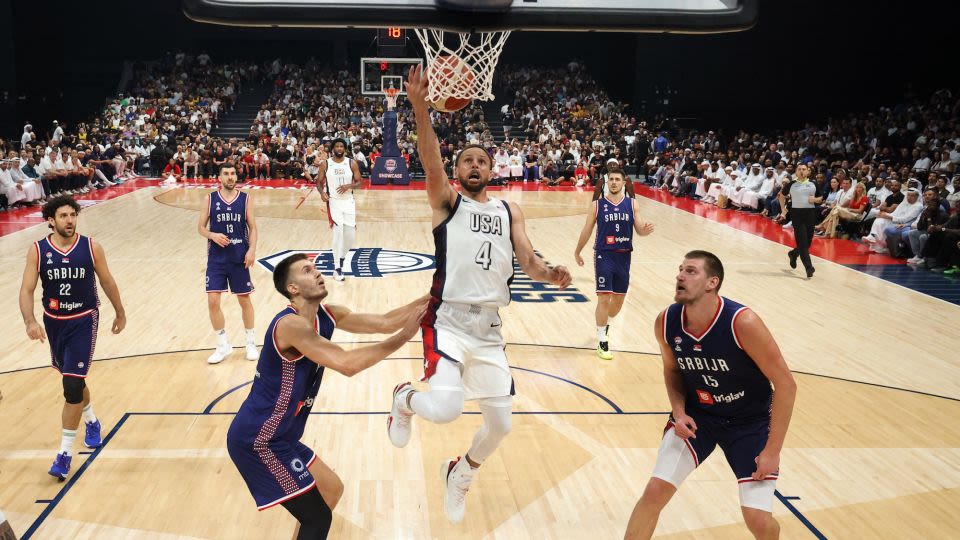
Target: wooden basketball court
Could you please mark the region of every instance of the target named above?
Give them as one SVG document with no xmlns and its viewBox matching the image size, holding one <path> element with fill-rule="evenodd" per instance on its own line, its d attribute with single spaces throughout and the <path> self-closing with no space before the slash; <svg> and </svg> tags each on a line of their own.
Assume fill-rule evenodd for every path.
<svg viewBox="0 0 960 540">
<path fill-rule="evenodd" d="M 396 382 L 420 379 L 421 345 L 413 341 L 387 360 L 351 380 L 328 371 L 304 439 L 344 480 L 346 491 L 336 510 L 331 538 L 621 538 L 633 506 L 651 472 L 668 408 L 652 326 L 656 314 L 672 301 L 674 275 L 685 251 L 700 248 L 717 252 L 728 270 L 722 293 L 753 308 L 771 328 L 799 382 L 798 400 L 782 461 L 775 512 L 786 538 L 948 538 L 960 530 L 960 401 L 960 367 L 956 360 L 959 307 L 820 259 L 812 281 L 787 267 L 784 246 L 643 198 L 640 209 L 658 228 L 652 236 L 637 240 L 626 307 L 612 330 L 613 362 L 596 359 L 592 268 L 573 264 L 573 252 L 590 196 L 586 191 L 505 191 L 492 193 L 522 204 L 533 245 L 550 262 L 571 267 L 576 293 L 555 299 L 550 291 L 531 286 L 501 314 L 517 388 L 513 433 L 484 466 L 468 497 L 466 521 L 454 527 L 443 516 L 439 468 L 442 459 L 464 453 L 480 420 L 475 407 L 453 424 L 438 427 L 417 419 L 411 444 L 401 451 L 391 446 L 384 431 L 391 391 Z M 27 247 L 47 231 L 43 224 L 0 238 L 0 324 L 5 330 L 0 337 L 0 505 L 18 534 L 39 538 L 288 538 L 296 522 L 281 507 L 259 513 L 225 450 L 226 431 L 252 380 L 255 363 L 243 360 L 241 348 L 219 366 L 204 362 L 214 344 L 203 293 L 206 242 L 196 234 L 197 213 L 207 190 L 146 188 L 84 209 L 78 230 L 103 244 L 127 311 L 128 329 L 112 336 L 103 323 L 89 383 L 105 436 L 105 446 L 92 454 L 76 455 L 68 482 L 58 483 L 46 473 L 58 445 L 62 394 L 45 345 L 27 340 L 16 303 Z M 719 452 L 694 473 L 663 515 L 656 533 L 667 538 L 748 538 L 738 507 L 737 484 Z M 422 190 L 358 192 L 358 247 L 433 255 L 427 197 Z M 295 189 L 253 189 L 260 230 L 258 259 L 289 250 L 328 250 L 332 239 L 316 193 L 295 211 L 302 192 Z M 428 291 L 432 271 L 398 271 L 399 256 L 381 263 L 378 277 L 350 277 L 343 283 L 328 281 L 329 302 L 377 312 L 406 302 Z M 286 301 L 273 290 L 270 272 L 260 265 L 252 270 L 258 335 Z M 236 346 L 243 343 L 239 309 L 232 297 L 224 296 L 228 335 Z M 333 340 L 347 344 L 375 338 L 336 332 Z M 111 322 L 114 311 L 105 300 L 101 319 Z"/>
</svg>

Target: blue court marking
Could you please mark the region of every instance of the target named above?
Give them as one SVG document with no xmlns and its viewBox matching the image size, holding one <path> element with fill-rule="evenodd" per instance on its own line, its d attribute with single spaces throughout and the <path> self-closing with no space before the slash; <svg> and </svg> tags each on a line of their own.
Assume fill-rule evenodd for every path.
<svg viewBox="0 0 960 540">
<path fill-rule="evenodd" d="M 131 413 L 125 413 L 103 440 L 101 446 L 94 450 L 90 456 L 67 480 L 65 485 L 48 505 L 41 513 L 22 537 L 21 540 L 29 540 L 49 515 L 63 499 L 69 491 L 112 439 L 129 417 Z"/>
<path fill-rule="evenodd" d="M 209 403 L 207 407 L 203 410 L 202 414 L 210 414 L 213 408 L 222 400 L 228 396 L 235 391 L 252 384 L 253 380 L 251 380 L 240 384 L 226 391 Z"/>
<path fill-rule="evenodd" d="M 945 396 L 917 390 L 843 378 L 822 374 L 792 370 L 792 373 L 825 378 L 911 393 L 954 401 L 960 401 L 960 398 Z M 189 352 L 212 351 L 213 347 L 203 349 L 195 349 L 146 353 L 93 360 L 98 362 L 145 357 Z M 561 346 L 518 343 L 508 343 L 508 345 L 518 345 L 535 347 L 562 348 L 593 351 L 593 348 L 569 346 Z M 0 372 L 1 375 L 48 368 L 49 364 Z M 659 353 L 652 353 L 637 351 L 611 349 L 617 352 L 642 355 L 659 355 Z M 335 342 L 339 344 L 354 344 L 377 343 L 376 341 L 354 341 L 350 342 Z M 409 343 L 423 343 L 418 340 Z"/>
<path fill-rule="evenodd" d="M 512 366 L 509 368 L 519 370 L 549 377 L 572 385 L 579 388 L 587 391 L 604 401 L 618 414 L 622 414 L 623 410 L 614 402 L 602 394 L 586 386 L 556 375 L 531 369 Z M 210 414 L 215 405 L 235 391 L 253 383 L 252 380 L 236 386 L 228 390 L 216 398 L 204 409 L 203 414 Z M 393 360 L 405 360 L 402 358 L 390 359 Z M 413 358 L 405 358 L 408 360 Z"/>
<path fill-rule="evenodd" d="M 51 498 L 50 500 L 44 499 L 39 499 L 35 501 L 35 503 L 46 504 L 53 502 L 53 501 Z"/>
<path fill-rule="evenodd" d="M 905 388 L 897 387 L 862 381 L 827 375 L 820 374 L 801 371 L 792 371 L 793 373 L 834 380 L 875 387 L 886 389 L 899 391 L 931 397 L 954 401 L 960 401 L 960 399 L 952 397 L 915 390 Z"/>
<path fill-rule="evenodd" d="M 70 478 L 54 499 L 50 500 L 37 500 L 36 503 L 48 503 L 47 507 L 41 513 L 21 538 L 21 540 L 30 540 L 45 520 L 62 500 L 100 453 L 110 442 L 131 416 L 186 416 L 219 415 L 234 416 L 236 412 L 126 412 L 103 440 L 103 444 L 95 450 L 87 460 Z M 512 413 L 538 415 L 544 414 L 565 415 L 666 415 L 670 412 L 646 411 L 615 411 L 611 412 L 597 411 L 592 412 L 580 411 L 563 412 L 559 411 L 529 411 Z M 815 537 L 821 540 L 827 539 L 790 501 L 801 499 L 795 496 L 784 496 L 779 491 L 775 491 L 775 495 L 811 532 Z M 358 411 L 354 412 L 312 412 L 311 415 L 385 415 L 389 413 L 378 411 Z M 463 414 L 481 414 L 478 412 L 464 412 Z"/>
<path fill-rule="evenodd" d="M 822 533 L 789 501 L 794 500 L 799 500 L 799 497 L 784 497 L 779 491 L 775 491 L 775 495 L 791 512 L 796 517 L 806 526 L 815 537 L 821 540 L 825 540 L 828 538 Z"/>
<path fill-rule="evenodd" d="M 915 268 L 908 265 L 871 265 L 860 264 L 846 266 L 853 269 L 915 291 L 960 306 L 960 279 L 937 274 L 925 269 Z"/>
<path fill-rule="evenodd" d="M 93 360 L 93 362 L 100 362 L 172 354 L 177 354 L 194 352 L 213 351 L 215 348 L 201 348 L 197 349 L 174 350 L 150 353 L 145 353 L 98 359 Z M 526 343 L 510 342 L 506 345 L 526 346 L 533 347 L 545 347 L 565 349 L 591 351 L 596 350 L 591 347 L 587 347 L 560 345 L 549 345 Z M 51 367 L 49 363 L 43 365 L 17 369 L 6 371 L 0 371 L 0 375 L 43 369 Z M 621 352 L 630 354 L 649 355 L 659 355 L 659 352 L 655 353 L 615 349 L 610 350 L 614 352 Z M 334 342 L 337 344 L 364 344 L 379 343 L 379 341 L 371 340 L 366 341 L 360 341 Z M 422 340 L 411 340 L 407 343 L 422 343 Z M 257 347 L 263 347 L 262 344 Z"/>
<path fill-rule="evenodd" d="M 565 378 L 555 375 L 531 369 L 512 366 L 509 367 L 512 369 L 529 372 L 549 377 L 572 385 L 587 391 L 605 401 L 618 414 L 624 413 L 622 409 L 610 399 L 596 391 L 586 386 Z"/>
</svg>

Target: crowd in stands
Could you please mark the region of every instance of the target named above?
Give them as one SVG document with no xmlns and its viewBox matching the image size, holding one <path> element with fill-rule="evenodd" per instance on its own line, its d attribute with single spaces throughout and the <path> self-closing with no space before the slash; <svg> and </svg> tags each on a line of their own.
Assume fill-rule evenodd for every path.
<svg viewBox="0 0 960 540">
<path fill-rule="evenodd" d="M 960 97 L 943 89 L 922 101 L 831 120 L 824 126 L 807 125 L 803 129 L 765 133 L 741 132 L 728 141 L 711 132 L 663 130 L 651 140 L 643 169 L 646 182 L 677 197 L 688 197 L 717 207 L 756 213 L 790 228 L 789 183 L 796 181 L 795 168 L 802 164 L 809 166 L 822 204 L 818 205 L 821 221 L 816 227 L 818 237 L 862 239 L 876 253 L 908 258 L 908 264 L 960 276 L 960 224 L 957 217 L 960 200 L 960 175 L 955 174 L 960 160 Z"/>
<path fill-rule="evenodd" d="M 499 144 L 478 102 L 456 113 L 432 113 L 443 158 L 450 173 L 458 151 L 470 144 L 486 146 L 493 160 L 495 182 L 541 182 L 550 187 L 565 182 L 580 186 L 595 184 L 611 166 L 633 172 L 654 187 L 716 207 L 756 213 L 790 228 L 789 188 L 799 164 L 808 165 L 822 201 L 817 235 L 823 238 L 862 238 L 876 252 L 909 258 L 909 263 L 951 273 L 960 273 L 958 206 L 960 199 L 960 127 L 957 123 L 960 99 L 944 89 L 928 99 L 830 121 L 825 125 L 762 133 L 739 132 L 732 137 L 710 131 L 677 129 L 659 120 L 652 129 L 632 115 L 626 105 L 610 97 L 582 63 L 574 61 L 564 66 L 500 66 L 495 81 L 505 141 Z M 330 69 L 313 59 L 304 63 L 215 63 L 204 53 L 195 56 L 179 53 L 139 69 L 125 94 L 110 101 L 92 121 L 74 127 L 54 123 L 42 140 L 28 123 L 18 144 L 0 139 L 0 206 L 33 204 L 55 193 L 81 193 L 122 181 L 136 171 L 174 181 L 190 178 L 213 178 L 222 163 L 236 162 L 241 181 L 256 178 L 301 178 L 312 181 L 333 140 L 342 138 L 350 144 L 349 152 L 366 175 L 382 150 L 383 97 L 361 95 L 358 72 Z M 233 108 L 239 93 L 249 84 L 270 84 L 271 91 L 245 139 L 221 140 L 210 135 L 221 115 Z M 412 113 L 402 98 L 398 104 L 398 143 L 412 173 L 420 171 Z"/>
</svg>

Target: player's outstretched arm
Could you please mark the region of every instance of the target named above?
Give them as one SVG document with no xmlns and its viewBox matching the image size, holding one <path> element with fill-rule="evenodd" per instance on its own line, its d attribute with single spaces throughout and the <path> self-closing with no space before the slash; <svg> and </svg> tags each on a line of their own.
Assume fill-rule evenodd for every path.
<svg viewBox="0 0 960 540">
<path fill-rule="evenodd" d="M 517 204 L 510 201 L 509 205 L 512 221 L 511 237 L 514 245 L 514 252 L 522 271 L 535 280 L 554 284 L 564 289 L 571 284 L 572 278 L 566 267 L 562 266 L 548 267 L 544 260 L 536 254 L 530 241 L 526 234 L 524 218 L 522 212 Z"/>
<path fill-rule="evenodd" d="M 112 331 L 115 335 L 124 329 L 126 323 L 125 310 L 122 304 L 118 287 L 108 267 L 106 260 L 105 253 L 102 247 L 96 242 L 91 241 L 94 258 L 94 269 L 105 292 L 115 311 L 115 319 L 112 327 Z"/>
<path fill-rule="evenodd" d="M 38 339 L 44 343 L 46 336 L 43 327 L 39 325 L 35 317 L 34 310 L 34 293 L 38 282 L 39 276 L 38 265 L 39 257 L 36 244 L 32 244 L 28 249 L 25 268 L 19 295 L 19 305 L 27 334 L 30 339 Z"/>
<path fill-rule="evenodd" d="M 583 266 L 584 262 L 581 256 L 581 251 L 585 246 L 593 230 L 596 223 L 597 207 L 597 202 L 595 201 L 591 203 L 591 204 L 574 253 L 576 262 L 579 266 Z"/>
<path fill-rule="evenodd" d="M 696 438 L 697 426 L 693 418 L 686 414 L 685 405 L 686 388 L 671 348 L 663 339 L 666 311 L 659 314 L 655 322 L 655 334 L 661 353 L 664 369 L 664 377 L 666 389 L 671 408 L 671 414 L 675 423 L 675 433 L 683 439 Z"/>
<path fill-rule="evenodd" d="M 734 321 L 734 330 L 743 349 L 754 361 L 763 374 L 770 380 L 774 387 L 770 429 L 766 446 L 757 458 L 757 469 L 752 476 L 757 481 L 779 470 L 779 458 L 791 418 L 797 390 L 797 385 L 774 339 L 760 318 L 752 310 L 746 309 Z"/>
<path fill-rule="evenodd" d="M 425 311 L 430 298 L 428 294 L 405 305 L 382 314 L 357 313 L 344 306 L 336 305 L 326 305 L 337 322 L 337 328 L 352 333 L 379 333 L 383 334 L 395 332 L 401 329 L 406 321 L 411 315 Z"/>
<path fill-rule="evenodd" d="M 428 88 L 428 79 L 420 66 L 413 66 L 409 71 L 405 87 L 416 119 L 417 149 L 421 162 L 426 174 L 426 184 L 429 202 L 434 210 L 450 210 L 455 202 L 456 193 L 450 185 L 449 180 L 443 166 L 438 140 L 430 119 L 429 106 L 427 102 Z"/>
<path fill-rule="evenodd" d="M 296 316 L 283 317 L 277 324 L 276 331 L 277 346 L 282 350 L 290 347 L 294 348 L 311 360 L 349 377 L 354 375 L 374 365 L 394 352 L 412 338 L 420 330 L 420 320 L 425 312 L 421 311 L 408 316 L 399 332 L 378 343 L 353 349 L 346 350 L 318 335 L 312 326 L 303 318 Z"/>
</svg>

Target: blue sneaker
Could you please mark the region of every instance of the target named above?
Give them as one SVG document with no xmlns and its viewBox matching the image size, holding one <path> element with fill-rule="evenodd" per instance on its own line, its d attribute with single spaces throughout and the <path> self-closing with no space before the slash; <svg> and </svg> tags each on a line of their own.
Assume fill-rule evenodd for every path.
<svg viewBox="0 0 960 540">
<path fill-rule="evenodd" d="M 48 472 L 48 474 L 59 479 L 60 481 L 64 481 L 70 469 L 72 457 L 65 452 L 57 455 L 53 464 Z"/>
<path fill-rule="evenodd" d="M 84 445 L 88 448 L 92 449 L 100 447 L 102 445 L 101 434 L 101 425 L 99 421 L 85 423 L 85 432 Z"/>
</svg>

